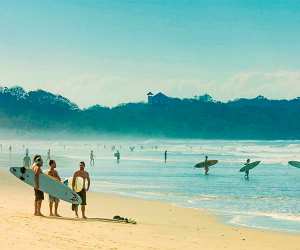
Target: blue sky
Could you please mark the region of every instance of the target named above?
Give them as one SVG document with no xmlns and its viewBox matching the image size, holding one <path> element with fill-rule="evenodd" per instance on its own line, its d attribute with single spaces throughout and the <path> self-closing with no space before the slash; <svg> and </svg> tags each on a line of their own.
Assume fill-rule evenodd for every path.
<svg viewBox="0 0 300 250">
<path fill-rule="evenodd" d="M 64 95 L 84 107 L 97 103 L 109 106 L 124 102 L 145 100 L 145 94 L 149 91 L 155 92 L 162 91 L 172 96 L 187 97 L 208 93 L 221 101 L 241 97 L 253 97 L 261 94 L 271 98 L 292 98 L 300 95 L 300 33 L 299 29 L 300 19 L 300 1 L 267 1 L 245 0 L 236 1 L 192 0 L 139 1 L 53 0 L 29 0 L 19 1 L 15 0 L 5 1 L 0 0 L 0 84 L 8 86 L 20 85 L 27 89 L 43 88 Z"/>
</svg>

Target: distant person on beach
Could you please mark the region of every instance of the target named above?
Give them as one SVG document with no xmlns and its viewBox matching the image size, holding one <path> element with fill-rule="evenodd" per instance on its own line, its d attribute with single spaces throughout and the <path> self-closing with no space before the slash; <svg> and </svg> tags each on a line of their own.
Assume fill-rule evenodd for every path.
<svg viewBox="0 0 300 250">
<path fill-rule="evenodd" d="M 2 153 L 2 151 L 3 145 L 1 144 L 0 143 L 0 149 Z"/>
<path fill-rule="evenodd" d="M 249 180 L 249 168 L 246 168 L 245 172 L 245 179 L 248 180 Z M 245 164 L 246 167 L 250 164 L 250 159 L 247 159 L 246 163 Z"/>
<path fill-rule="evenodd" d="M 90 166 L 94 166 L 95 162 L 93 149 L 92 151 L 91 149 L 90 156 Z"/>
<path fill-rule="evenodd" d="M 26 168 L 30 168 L 31 164 L 31 159 L 29 155 L 29 151 L 30 150 L 26 149 L 26 153 L 24 158 L 23 159 L 23 166 Z"/>
<path fill-rule="evenodd" d="M 168 152 L 169 151 L 165 150 L 164 155 L 164 160 L 166 164 L 167 162 Z"/>
<path fill-rule="evenodd" d="M 35 155 L 33 159 L 33 162 L 32 169 L 35 175 L 34 180 L 34 189 L 35 197 L 34 210 L 35 208 L 34 215 L 37 216 L 43 216 L 43 214 L 41 212 L 41 208 L 42 202 L 44 199 L 44 193 L 38 189 L 40 188 L 39 184 L 39 177 L 42 172 L 41 168 L 43 164 L 43 161 L 41 156 L 39 155 Z"/>
<path fill-rule="evenodd" d="M 57 198 L 50 195 L 49 196 L 49 202 L 50 216 L 54 216 L 60 217 L 60 215 L 58 213 L 58 209 L 59 201 L 61 201 Z M 47 173 L 47 175 L 48 175 L 54 178 L 60 182 L 61 182 L 61 179 L 57 171 L 55 170 L 56 166 L 56 162 L 54 160 L 50 160 L 49 163 L 49 169 Z M 53 209 L 53 202 L 55 206 L 55 211 L 53 215 L 53 213 L 52 207 Z"/>
<path fill-rule="evenodd" d="M 83 185 L 83 189 L 79 192 L 77 194 L 81 197 L 82 201 L 81 206 L 82 218 L 86 219 L 87 218 L 85 214 L 85 206 L 87 205 L 86 200 L 86 193 L 89 189 L 90 185 L 90 181 L 89 174 L 86 170 L 85 172 L 85 164 L 82 160 L 82 162 L 80 162 L 80 169 L 74 173 L 72 183 L 73 191 L 75 186 L 77 176 L 78 177 L 82 177 L 84 181 Z M 78 205 L 73 204 L 72 206 L 72 210 L 76 211 L 75 212 L 76 217 L 78 218 Z M 87 188 L 84 187 L 86 186 L 85 184 L 87 181 Z"/>
<path fill-rule="evenodd" d="M 205 174 L 206 175 L 208 175 L 209 168 L 208 163 L 208 156 L 205 156 L 204 166 Z"/>
<path fill-rule="evenodd" d="M 118 149 L 117 152 L 113 155 L 116 157 L 117 161 L 118 165 L 120 161 L 120 153 Z"/>
<path fill-rule="evenodd" d="M 51 153 L 50 149 L 48 149 L 47 154 L 47 161 L 51 160 Z"/>
</svg>

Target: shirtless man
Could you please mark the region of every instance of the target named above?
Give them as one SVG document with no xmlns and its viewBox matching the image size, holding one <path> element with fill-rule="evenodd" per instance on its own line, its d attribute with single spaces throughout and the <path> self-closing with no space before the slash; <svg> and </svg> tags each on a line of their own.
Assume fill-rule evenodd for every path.
<svg viewBox="0 0 300 250">
<path fill-rule="evenodd" d="M 42 174 L 41 166 L 42 168 L 43 162 L 42 157 L 39 155 L 35 155 L 33 159 L 33 161 L 32 170 L 33 170 L 35 175 L 34 182 L 35 201 L 34 206 L 35 210 L 34 215 L 37 216 L 43 216 L 43 214 L 41 212 L 41 208 L 42 202 L 44 199 L 44 194 L 43 192 L 39 190 L 39 176 L 41 172 Z"/>
<path fill-rule="evenodd" d="M 59 199 L 50 195 L 49 196 L 49 202 L 50 216 L 54 216 L 60 217 L 60 214 L 59 216 L 58 211 Z M 49 163 L 49 169 L 47 173 L 47 175 L 48 175 L 54 178 L 60 182 L 61 182 L 61 179 L 57 171 L 55 170 L 56 166 L 56 162 L 54 160 L 50 160 Z M 53 202 L 55 205 L 55 213 L 53 214 L 52 210 L 53 206 Z"/>
<path fill-rule="evenodd" d="M 82 162 L 80 162 L 80 169 L 74 173 L 73 178 L 72 186 L 74 191 L 74 189 L 77 177 L 82 177 L 84 181 L 83 185 L 83 189 L 79 192 L 77 194 L 81 197 L 82 201 L 81 205 L 82 217 L 82 218 L 87 219 L 86 215 L 85 214 L 85 206 L 87 205 L 86 200 L 86 193 L 89 189 L 90 185 L 90 180 L 88 172 L 85 171 L 85 164 L 82 160 Z M 72 208 L 75 212 L 76 217 L 78 218 L 78 205 L 74 205 L 73 203 Z M 86 186 L 86 180 L 87 182 L 87 188 L 85 188 Z"/>
</svg>

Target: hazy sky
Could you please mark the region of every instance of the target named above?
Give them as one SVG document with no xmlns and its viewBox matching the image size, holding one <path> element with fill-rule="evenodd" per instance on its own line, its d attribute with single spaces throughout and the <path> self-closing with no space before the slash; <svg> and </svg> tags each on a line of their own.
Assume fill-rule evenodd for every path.
<svg viewBox="0 0 300 250">
<path fill-rule="evenodd" d="M 255 0 L 218 1 L 210 0 L 121 0 L 106 1 L 96 0 L 0 0 L 0 84 L 6 86 L 21 85 L 27 90 L 41 88 L 64 95 L 83 107 L 95 104 L 111 105 L 131 101 L 144 101 L 148 91 L 156 92 L 162 91 L 171 96 L 188 97 L 208 93 L 221 101 L 238 97 L 253 97 L 260 94 L 273 98 L 291 98 L 300 95 L 300 0 L 269 1 Z"/>
</svg>

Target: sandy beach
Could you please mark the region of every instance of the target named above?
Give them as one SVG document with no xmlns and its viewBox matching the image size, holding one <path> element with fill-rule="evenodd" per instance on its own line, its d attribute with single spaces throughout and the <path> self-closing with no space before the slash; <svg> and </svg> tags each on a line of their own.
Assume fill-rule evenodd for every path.
<svg viewBox="0 0 300 250">
<path fill-rule="evenodd" d="M 231 249 L 236 250 L 259 249 L 263 250 L 272 249 L 300 249 L 300 238 L 298 234 L 293 234 L 234 227 L 222 224 L 219 219 L 205 211 L 178 207 L 160 202 L 143 200 L 98 193 L 88 193 L 87 220 L 75 219 L 69 203 L 61 202 L 59 211 L 63 218 L 48 217 L 49 212 L 47 195 L 43 205 L 42 211 L 47 217 L 33 217 L 33 192 L 32 188 L 18 180 L 6 171 L 1 170 L 0 194 L 2 198 L 0 202 L 0 239 L 1 249 L 114 249 Z M 107 222 L 100 218 L 111 218 L 115 215 L 125 216 L 136 219 L 138 223 L 136 225 Z"/>
</svg>

